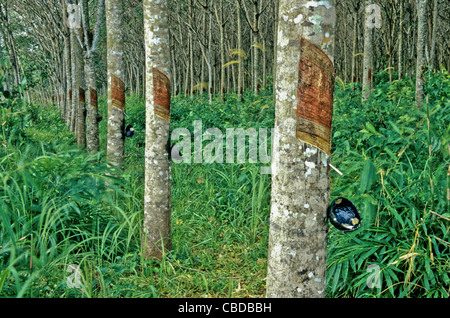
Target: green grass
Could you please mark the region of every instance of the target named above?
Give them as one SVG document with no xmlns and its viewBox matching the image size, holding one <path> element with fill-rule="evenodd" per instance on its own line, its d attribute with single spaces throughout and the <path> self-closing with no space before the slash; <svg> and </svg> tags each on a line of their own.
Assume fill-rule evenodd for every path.
<svg viewBox="0 0 450 318">
<path fill-rule="evenodd" d="M 142 260 L 140 241 L 143 205 L 145 104 L 140 96 L 127 96 L 127 122 L 136 128 L 135 137 L 126 141 L 126 168 L 121 178 L 107 177 L 108 169 L 104 161 L 106 145 L 106 119 L 100 123 L 100 145 L 103 152 L 91 157 L 76 149 L 73 136 L 59 119 L 59 114 L 54 108 L 25 106 L 1 109 L 0 162 L 0 297 L 264 297 L 270 205 L 270 176 L 260 174 L 261 164 L 172 164 L 172 224 L 173 248 L 161 262 Z M 389 83 L 379 74 L 372 100 L 363 105 L 357 89 L 353 92 L 350 85 L 336 85 L 332 162 L 344 175 L 331 172 L 332 198 L 345 195 L 358 206 L 363 218 L 361 230 L 345 234 L 330 227 L 328 249 L 327 297 L 448 297 L 450 285 L 448 274 L 450 266 L 449 203 L 445 194 L 450 184 L 447 174 L 450 158 L 447 147 L 450 136 L 449 75 L 445 73 L 428 77 L 427 86 L 428 102 L 421 111 L 414 108 L 414 83 L 406 81 Z M 193 133 L 193 121 L 202 119 L 203 129 L 214 127 L 223 131 L 227 128 L 273 127 L 274 101 L 270 85 L 257 98 L 247 92 L 240 104 L 234 95 L 227 95 L 225 103 L 216 98 L 210 106 L 206 95 L 193 98 L 173 97 L 171 129 L 186 127 Z M 379 265 L 381 286 L 371 289 L 366 285 L 370 265 Z M 72 263 L 79 266 L 83 289 L 69 288 L 72 272 L 66 271 Z M 100 99 L 99 112 L 106 118 L 106 99 Z"/>
</svg>

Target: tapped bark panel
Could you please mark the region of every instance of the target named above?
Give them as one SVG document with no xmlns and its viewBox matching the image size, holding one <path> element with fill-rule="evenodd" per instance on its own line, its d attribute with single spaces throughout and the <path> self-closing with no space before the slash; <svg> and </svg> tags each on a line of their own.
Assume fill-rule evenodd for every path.
<svg viewBox="0 0 450 318">
<path fill-rule="evenodd" d="M 125 107 L 125 83 L 118 77 L 113 74 L 111 76 L 111 98 L 112 106 L 124 111 Z"/>
<path fill-rule="evenodd" d="M 331 129 L 313 121 L 302 117 L 298 117 L 297 122 L 297 130 L 296 134 L 297 138 L 303 141 L 313 145 L 317 147 L 329 155 L 331 152 Z"/>
<path fill-rule="evenodd" d="M 96 89 L 91 87 L 89 87 L 90 101 L 90 103 L 91 107 L 98 108 L 98 93 Z"/>
<path fill-rule="evenodd" d="M 298 84 L 297 91 L 298 100 L 297 107 L 297 138 L 315 146 L 330 155 L 331 149 L 331 135 L 333 108 L 334 84 L 335 73 L 333 63 L 328 56 L 318 47 L 302 37 L 300 41 L 301 47 L 299 66 Z"/>
<path fill-rule="evenodd" d="M 154 106 L 155 114 L 160 117 L 170 122 L 170 102 L 171 104 L 170 95 L 170 81 L 168 77 L 163 73 L 157 69 L 153 67 L 153 74 L 154 96 Z"/>
<path fill-rule="evenodd" d="M 81 87 L 79 87 L 79 99 L 80 103 L 85 104 L 85 90 Z"/>
</svg>

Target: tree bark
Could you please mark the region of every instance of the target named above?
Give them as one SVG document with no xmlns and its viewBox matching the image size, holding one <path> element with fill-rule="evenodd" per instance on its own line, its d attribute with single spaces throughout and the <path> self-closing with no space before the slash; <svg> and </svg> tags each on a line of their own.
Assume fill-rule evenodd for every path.
<svg viewBox="0 0 450 318">
<path fill-rule="evenodd" d="M 124 168 L 124 123 L 125 101 L 124 64 L 123 63 L 123 46 L 122 23 L 122 13 L 123 15 L 122 2 L 119 0 L 106 0 L 106 19 L 107 41 L 107 67 L 108 89 L 108 120 L 107 143 L 107 158 L 110 163 L 120 169 Z"/>
<path fill-rule="evenodd" d="M 438 21 L 438 16 L 439 0 L 434 0 L 433 3 L 433 20 L 432 27 L 433 25 L 432 33 L 431 48 L 429 65 L 434 71 L 436 68 L 436 43 L 437 39 Z"/>
<path fill-rule="evenodd" d="M 96 83 L 96 76 L 94 68 L 94 52 L 95 52 L 103 19 L 105 4 L 104 0 L 100 0 L 98 3 L 96 24 L 93 33 L 94 33 L 92 39 L 89 33 L 89 13 L 87 10 L 83 15 L 84 32 L 83 37 L 86 49 L 84 58 L 85 62 L 86 92 L 86 128 L 87 126 L 86 141 L 87 151 L 91 153 L 97 153 L 99 150 L 99 132 L 97 116 L 98 116 L 98 95 Z M 87 0 L 84 0 L 84 9 L 88 10 L 88 4 Z"/>
<path fill-rule="evenodd" d="M 372 33 L 373 29 L 369 26 L 368 22 L 368 18 L 370 14 L 370 11 L 368 11 L 368 7 L 371 3 L 371 0 L 365 0 L 365 7 L 364 30 L 364 48 L 363 71 L 363 81 L 362 88 L 363 86 L 362 99 L 363 102 L 369 100 L 370 93 L 373 88 L 374 69 L 373 62 L 373 46 Z"/>
<path fill-rule="evenodd" d="M 418 16 L 418 21 L 417 44 L 417 51 L 416 74 L 416 89 L 415 93 L 416 101 L 416 106 L 421 109 L 424 98 L 424 82 L 425 60 L 425 56 L 424 52 L 425 50 L 427 22 L 426 23 L 427 5 L 427 0 L 418 0 L 418 8 L 417 12 Z"/>
<path fill-rule="evenodd" d="M 145 182 L 144 205 L 144 222 L 142 239 L 146 258 L 162 259 L 165 253 L 171 249 L 171 225 L 170 221 L 171 211 L 170 163 L 168 158 L 167 145 L 169 141 L 170 115 L 170 108 L 169 39 L 168 16 L 166 0 L 158 1 L 144 0 L 144 17 L 146 64 L 146 134 L 145 157 Z"/>
<path fill-rule="evenodd" d="M 325 297 L 327 231 L 328 227 L 326 212 L 329 200 L 329 163 L 331 144 L 331 125 L 335 75 L 333 62 L 334 28 L 336 17 L 334 1 L 280 0 L 278 26 L 275 126 L 275 132 L 272 162 L 272 195 L 269 238 L 267 286 L 267 297 Z"/>
<path fill-rule="evenodd" d="M 398 41 L 398 79 L 401 80 L 403 75 L 403 58 L 402 60 L 403 52 L 403 0 L 398 1 L 400 2 L 399 7 L 400 5 L 399 12 L 399 22 Z"/>
</svg>

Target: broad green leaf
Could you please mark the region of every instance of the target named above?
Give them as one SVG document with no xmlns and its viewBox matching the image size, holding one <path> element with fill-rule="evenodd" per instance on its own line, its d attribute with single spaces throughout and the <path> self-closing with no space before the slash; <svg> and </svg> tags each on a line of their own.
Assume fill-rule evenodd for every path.
<svg viewBox="0 0 450 318">
<path fill-rule="evenodd" d="M 376 169 L 371 160 L 366 160 L 361 176 L 360 183 L 360 193 L 362 194 L 370 190 L 370 188 L 376 179 L 377 178 L 376 173 Z"/>
<path fill-rule="evenodd" d="M 335 292 L 337 288 L 337 287 L 340 277 L 342 265 L 342 263 L 339 263 L 337 266 L 335 271 L 334 274 L 332 285 L 332 291 Z"/>
</svg>

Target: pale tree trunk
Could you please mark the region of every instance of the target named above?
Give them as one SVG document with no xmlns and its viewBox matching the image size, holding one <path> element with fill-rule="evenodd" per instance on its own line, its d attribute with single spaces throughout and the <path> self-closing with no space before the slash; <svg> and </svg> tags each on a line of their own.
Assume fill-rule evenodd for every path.
<svg viewBox="0 0 450 318">
<path fill-rule="evenodd" d="M 86 110 L 87 142 L 86 140 L 87 146 L 86 148 L 88 152 L 93 153 L 97 153 L 99 150 L 99 131 L 97 118 L 98 112 L 98 94 L 96 86 L 96 78 L 94 68 L 94 63 L 93 56 L 89 54 L 85 59 L 86 88 Z"/>
<path fill-rule="evenodd" d="M 78 107 L 76 111 L 76 129 L 77 141 L 79 149 L 85 149 L 86 145 L 86 130 L 85 107 L 85 100 L 84 77 L 84 58 L 83 49 L 78 41 L 82 39 L 82 32 L 81 28 L 79 29 L 75 29 L 74 32 L 78 33 L 78 37 L 75 40 L 75 49 L 77 68 L 76 67 L 75 77 L 76 77 L 75 81 L 78 85 L 78 88 L 75 88 L 75 91 L 78 92 Z"/>
<path fill-rule="evenodd" d="M 368 10 L 368 6 L 371 4 L 371 0 L 365 0 L 365 7 L 364 30 L 364 48 L 363 71 L 362 98 L 363 102 L 369 100 L 370 93 L 373 88 L 373 80 L 374 76 L 373 71 L 373 41 L 372 36 L 373 30 L 368 22 L 368 19 L 371 12 Z"/>
<path fill-rule="evenodd" d="M 243 68 L 244 58 L 241 53 L 242 47 L 242 36 L 240 12 L 240 7 L 239 0 L 236 0 L 237 8 L 236 12 L 237 16 L 237 47 L 239 56 L 238 71 L 238 83 L 237 87 L 238 93 L 238 101 L 242 101 L 243 88 L 242 77 L 243 71 L 242 73 Z"/>
<path fill-rule="evenodd" d="M 223 100 L 225 92 L 225 68 L 224 70 L 223 66 L 225 63 L 225 59 L 224 52 L 225 48 L 224 43 L 224 11 L 223 0 L 219 0 L 218 3 L 219 8 L 220 6 L 220 13 L 217 7 L 217 1 L 214 2 L 214 7 L 215 13 L 219 28 L 219 35 L 220 33 L 219 39 L 220 61 L 220 95 L 222 99 Z"/>
<path fill-rule="evenodd" d="M 142 241 L 146 258 L 162 259 L 165 253 L 171 249 L 171 225 L 170 221 L 171 213 L 170 163 L 168 158 L 167 145 L 169 141 L 170 115 L 170 108 L 169 39 L 168 16 L 166 0 L 156 2 L 149 0 L 144 0 L 144 23 L 146 59 L 146 134 L 145 157 L 145 182 L 144 205 L 144 220 Z"/>
<path fill-rule="evenodd" d="M 77 58 L 77 49 L 78 45 L 76 37 L 75 32 L 77 32 L 74 28 L 70 28 L 70 44 L 71 52 L 72 86 L 71 84 L 72 90 L 71 92 L 72 100 L 70 116 L 70 130 L 76 133 L 76 123 L 79 105 L 79 84 L 77 74 L 79 66 L 79 62 Z"/>
<path fill-rule="evenodd" d="M 275 132 L 272 165 L 272 194 L 269 237 L 267 286 L 267 297 L 325 297 L 327 231 L 327 217 L 326 212 L 329 201 L 329 165 L 331 145 L 331 131 L 335 75 L 333 62 L 334 28 L 336 17 L 335 1 L 279 0 L 276 87 Z"/>
<path fill-rule="evenodd" d="M 431 49 L 430 56 L 430 60 L 429 64 L 432 69 L 435 70 L 436 62 L 436 42 L 438 26 L 438 18 L 439 0 L 434 0 L 433 5 L 433 24 L 432 22 L 433 27 L 432 32 Z"/>
<path fill-rule="evenodd" d="M 192 32 L 188 32 L 189 52 L 189 64 L 190 84 L 190 96 L 192 100 L 194 96 L 194 85 L 195 87 L 194 80 L 194 56 L 193 39 Z M 192 1 L 194 0 L 189 0 L 188 9 L 188 14 L 189 18 L 188 18 L 191 25 L 193 25 L 193 15 L 192 8 L 193 4 Z"/>
<path fill-rule="evenodd" d="M 122 23 L 122 16 L 123 12 L 121 0 L 106 0 L 106 19 L 107 41 L 107 67 L 108 89 L 108 119 L 107 142 L 107 158 L 110 163 L 120 169 L 124 167 L 124 123 L 125 101 L 124 64 L 123 63 L 123 46 Z"/>
<path fill-rule="evenodd" d="M 426 19 L 427 9 L 427 0 L 418 0 L 418 8 L 417 12 L 418 16 L 418 21 L 417 44 L 417 51 L 416 74 L 416 89 L 415 93 L 416 101 L 416 106 L 421 109 L 424 97 L 424 81 L 425 59 L 424 50 L 425 52 L 426 35 L 427 23 Z"/>
<path fill-rule="evenodd" d="M 84 42 L 86 48 L 85 57 L 86 95 L 86 126 L 87 130 L 86 137 L 86 146 L 88 152 L 93 153 L 97 153 L 99 150 L 99 132 L 97 116 L 98 116 L 98 94 L 96 84 L 96 75 L 94 69 L 94 54 L 98 41 L 100 30 L 102 24 L 105 5 L 104 0 L 98 1 L 97 18 L 92 40 L 90 39 L 88 27 L 84 27 Z M 89 15 L 87 11 L 83 14 L 83 25 L 89 26 Z M 84 0 L 83 8 L 87 10 L 88 0 Z"/>
<path fill-rule="evenodd" d="M 352 56 L 351 77 L 351 82 L 354 83 L 356 82 L 356 58 L 357 38 L 357 22 L 358 24 L 357 17 L 357 12 L 358 8 L 356 5 L 355 8 L 352 14 L 353 19 L 353 23 L 352 44 Z M 355 86 L 353 84 L 353 90 Z"/>
<path fill-rule="evenodd" d="M 72 105 L 71 104 L 72 100 L 71 95 L 72 90 L 71 89 L 71 70 L 70 47 L 70 36 L 66 36 L 64 43 L 64 55 L 65 77 L 66 82 L 65 89 L 66 87 L 65 97 L 65 105 L 64 118 L 66 125 L 69 125 L 70 113 Z"/>
<path fill-rule="evenodd" d="M 402 60 L 403 54 L 403 0 L 400 0 L 399 7 L 400 5 L 399 12 L 399 21 L 398 42 L 398 79 L 400 80 L 402 79 L 403 69 L 403 58 Z"/>
</svg>

